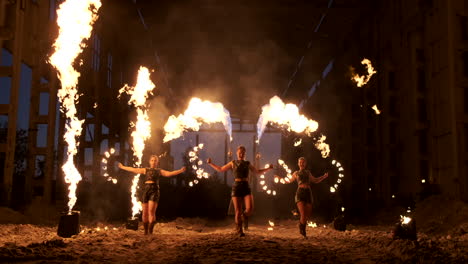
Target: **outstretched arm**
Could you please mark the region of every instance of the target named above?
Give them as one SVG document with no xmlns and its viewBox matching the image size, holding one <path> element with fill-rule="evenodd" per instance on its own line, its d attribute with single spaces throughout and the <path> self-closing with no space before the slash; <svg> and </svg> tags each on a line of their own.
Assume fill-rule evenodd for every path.
<svg viewBox="0 0 468 264">
<path fill-rule="evenodd" d="M 259 169 L 255 168 L 251 163 L 249 166 L 249 169 L 253 172 L 257 174 L 261 174 L 270 170 L 273 169 L 273 165 L 271 164 L 269 164 L 267 168 L 261 169 Z"/>
<path fill-rule="evenodd" d="M 186 167 L 182 167 L 181 169 L 173 171 L 160 170 L 162 176 L 167 177 L 169 177 L 177 175 L 186 171 Z"/>
<path fill-rule="evenodd" d="M 125 166 L 121 163 L 119 161 L 118 166 L 120 169 L 128 171 L 133 173 L 140 174 L 144 174 L 146 173 L 146 169 L 144 168 L 137 168 Z"/>
<path fill-rule="evenodd" d="M 314 177 L 311 173 L 309 176 L 312 182 L 315 183 L 319 183 L 328 177 L 328 172 L 319 177 Z"/>
<path fill-rule="evenodd" d="M 230 162 L 221 167 L 211 162 L 211 158 L 208 158 L 207 161 L 208 164 L 214 169 L 219 172 L 224 172 L 230 169 L 232 169 L 232 162 Z"/>
<path fill-rule="evenodd" d="M 292 179 L 290 180 L 284 181 L 284 184 L 288 184 L 294 182 L 297 178 L 297 171 L 296 171 L 292 173 Z M 276 175 L 273 177 L 279 179 L 277 180 L 286 179 L 290 179 L 287 177 L 283 178 Z"/>
</svg>

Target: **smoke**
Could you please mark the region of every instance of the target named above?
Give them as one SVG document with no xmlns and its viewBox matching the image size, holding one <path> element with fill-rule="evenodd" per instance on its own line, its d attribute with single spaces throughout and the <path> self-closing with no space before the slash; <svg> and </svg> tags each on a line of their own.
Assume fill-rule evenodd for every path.
<svg viewBox="0 0 468 264">
<path fill-rule="evenodd" d="M 286 85 L 287 81 L 284 77 L 289 74 L 280 74 L 286 65 L 290 65 L 294 62 L 271 36 L 274 36 L 272 21 L 260 3 L 201 1 L 184 1 L 182 2 L 172 2 L 167 8 L 163 17 L 155 18 L 154 23 L 151 27 L 153 39 L 165 68 L 169 85 L 177 98 L 189 98 L 195 96 L 203 99 L 222 103 L 235 116 L 241 116 L 256 120 L 261 108 L 268 100 Z M 155 13 L 153 17 L 159 16 Z"/>
</svg>

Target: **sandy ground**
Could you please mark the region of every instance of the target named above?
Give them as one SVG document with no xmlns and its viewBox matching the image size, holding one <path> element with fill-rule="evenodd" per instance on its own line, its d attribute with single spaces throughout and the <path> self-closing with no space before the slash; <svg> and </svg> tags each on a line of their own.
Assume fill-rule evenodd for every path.
<svg viewBox="0 0 468 264">
<path fill-rule="evenodd" d="M 439 197 L 434 197 L 419 205 L 414 215 L 418 228 L 417 241 L 394 239 L 392 233 L 394 226 L 390 224 L 380 224 L 361 226 L 348 225 L 346 231 L 337 231 L 330 225 L 320 225 L 316 227 L 307 227 L 308 239 L 302 238 L 299 234 L 296 220 L 276 220 L 272 231 L 268 231 L 268 219 L 253 218 L 245 237 L 241 238 L 234 234 L 233 220 L 229 218 L 223 221 L 213 222 L 197 218 L 179 218 L 170 222 L 156 224 L 154 235 L 144 236 L 140 222 L 140 230 L 134 231 L 125 228 L 125 223 L 101 223 L 82 221 L 81 233 L 70 238 L 62 238 L 57 235 L 58 218 L 43 218 L 40 223 L 31 223 L 32 216 L 37 219 L 38 212 L 33 215 L 21 214 L 8 208 L 0 207 L 0 263 L 468 263 L 468 207 L 465 203 L 449 201 Z"/>
<path fill-rule="evenodd" d="M 177 219 L 173 222 L 156 224 L 154 235 L 144 236 L 141 228 L 137 231 L 126 229 L 125 226 L 111 225 L 82 226 L 81 233 L 71 238 L 62 238 L 57 236 L 57 228 L 37 225 L 7 224 L 0 225 L 0 258 L 2 262 L 29 263 L 186 263 L 468 263 L 468 233 L 442 236 L 429 236 L 418 232 L 418 241 L 392 239 L 392 226 L 348 226 L 348 230 L 343 232 L 337 231 L 330 227 L 308 227 L 308 240 L 299 236 L 295 220 L 286 220 L 275 223 L 273 231 L 268 231 L 269 222 L 251 224 L 244 238 L 239 238 L 233 232 L 233 225 L 227 222 L 209 223 L 201 219 Z"/>
</svg>

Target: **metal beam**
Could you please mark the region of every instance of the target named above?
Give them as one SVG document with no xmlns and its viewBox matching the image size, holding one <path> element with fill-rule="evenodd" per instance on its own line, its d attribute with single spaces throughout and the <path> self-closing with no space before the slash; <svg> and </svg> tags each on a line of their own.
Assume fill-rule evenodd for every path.
<svg viewBox="0 0 468 264">
<path fill-rule="evenodd" d="M 13 179 L 15 159 L 16 136 L 18 104 L 18 97 L 19 91 L 22 51 L 21 47 L 23 36 L 24 12 L 20 7 L 18 2 L 16 6 L 15 29 L 15 36 L 13 44 L 13 68 L 11 85 L 11 89 L 9 109 L 8 113 L 9 119 L 7 141 L 7 151 L 5 154 L 4 181 L 4 187 L 6 203 L 10 206 L 12 195 Z"/>
</svg>

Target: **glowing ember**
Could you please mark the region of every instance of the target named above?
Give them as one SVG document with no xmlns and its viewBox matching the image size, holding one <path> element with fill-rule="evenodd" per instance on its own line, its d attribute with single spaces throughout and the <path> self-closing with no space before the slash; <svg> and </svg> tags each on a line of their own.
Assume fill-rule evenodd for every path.
<svg viewBox="0 0 468 264">
<path fill-rule="evenodd" d="M 361 87 L 369 82 L 370 79 L 373 74 L 377 73 L 372 66 L 371 61 L 365 58 L 360 63 L 366 66 L 368 75 L 359 76 L 359 75 L 354 73 L 355 70 L 352 66 L 351 68 L 352 80 L 355 81 L 358 87 Z"/>
<path fill-rule="evenodd" d="M 328 144 L 324 142 L 326 138 L 325 134 L 324 136 L 323 134 L 320 139 L 319 138 L 315 144 L 314 144 L 317 149 L 320 150 L 323 158 L 327 158 L 329 156 L 330 152 L 330 148 Z"/>
<path fill-rule="evenodd" d="M 192 98 L 188 107 L 183 114 L 178 115 L 180 116 L 171 115 L 164 126 L 164 129 L 166 134 L 163 141 L 167 142 L 171 140 L 179 138 L 186 130 L 190 129 L 194 131 L 198 131 L 203 121 L 210 124 L 220 122 L 223 124 L 232 141 L 232 125 L 229 111 L 225 109 L 221 103 L 213 103 L 209 101 L 203 101 L 198 98 Z"/>
<path fill-rule="evenodd" d="M 269 104 L 262 106 L 262 113 L 259 118 L 257 124 L 257 143 L 259 143 L 261 137 L 268 123 L 273 123 L 278 125 L 283 126 L 289 131 L 293 131 L 299 133 L 305 133 L 310 136 L 310 134 L 318 129 L 318 124 L 316 121 L 307 119 L 304 115 L 299 115 L 299 109 L 296 105 L 292 104 L 284 104 L 282 100 L 277 96 L 275 96 L 270 99 Z"/>
<path fill-rule="evenodd" d="M 150 73 L 148 69 L 141 66 L 138 72 L 137 83 L 134 87 L 126 85 L 118 91 L 121 94 L 125 92 L 131 96 L 128 103 L 130 105 L 135 105 L 137 112 L 137 120 L 135 124 L 131 123 L 135 128 L 131 135 L 133 139 L 132 146 L 133 153 L 136 158 L 135 164 L 138 168 L 142 162 L 143 151 L 145 147 L 145 142 L 150 136 L 151 126 L 145 106 L 147 97 L 150 95 L 155 87 L 154 83 L 150 80 Z M 136 197 L 136 193 L 139 179 L 139 175 L 137 173 L 132 181 L 131 191 L 132 199 L 132 216 L 134 217 L 141 210 L 141 206 Z"/>
<path fill-rule="evenodd" d="M 377 105 L 373 105 L 375 106 L 372 106 L 372 108 L 375 112 L 377 115 L 381 114 L 381 112 L 378 108 Z"/>
<path fill-rule="evenodd" d="M 313 222 L 309 221 L 308 223 L 307 221 L 307 226 L 309 227 L 316 228 L 317 226 L 317 224 Z"/>
<path fill-rule="evenodd" d="M 403 224 L 405 225 L 410 223 L 412 219 L 409 217 L 400 215 L 401 219 L 400 219 L 402 223 Z"/>
<path fill-rule="evenodd" d="M 298 140 L 294 142 L 294 146 L 296 147 L 301 145 L 302 141 L 302 139 L 298 139 Z"/>
<path fill-rule="evenodd" d="M 73 158 L 77 151 L 78 142 L 75 140 L 81 135 L 83 120 L 78 120 L 77 113 L 76 104 L 79 97 L 76 87 L 80 74 L 73 68 L 73 64 L 77 56 L 82 52 L 84 45 L 83 40 L 87 39 L 91 36 L 92 26 L 98 17 L 97 13 L 101 5 L 100 0 L 67 0 L 61 4 L 57 12 L 57 23 L 59 27 L 59 34 L 53 45 L 55 51 L 49 59 L 50 63 L 57 69 L 59 78 L 61 82 L 61 87 L 58 91 L 58 98 L 61 104 L 61 110 L 66 116 L 66 124 L 65 128 L 64 139 L 67 144 L 66 162 L 62 167 L 65 177 L 65 181 L 69 186 L 69 199 L 68 206 L 70 212 L 75 204 L 77 199 L 76 194 L 77 185 L 81 180 L 81 176 L 73 162 Z"/>
</svg>

